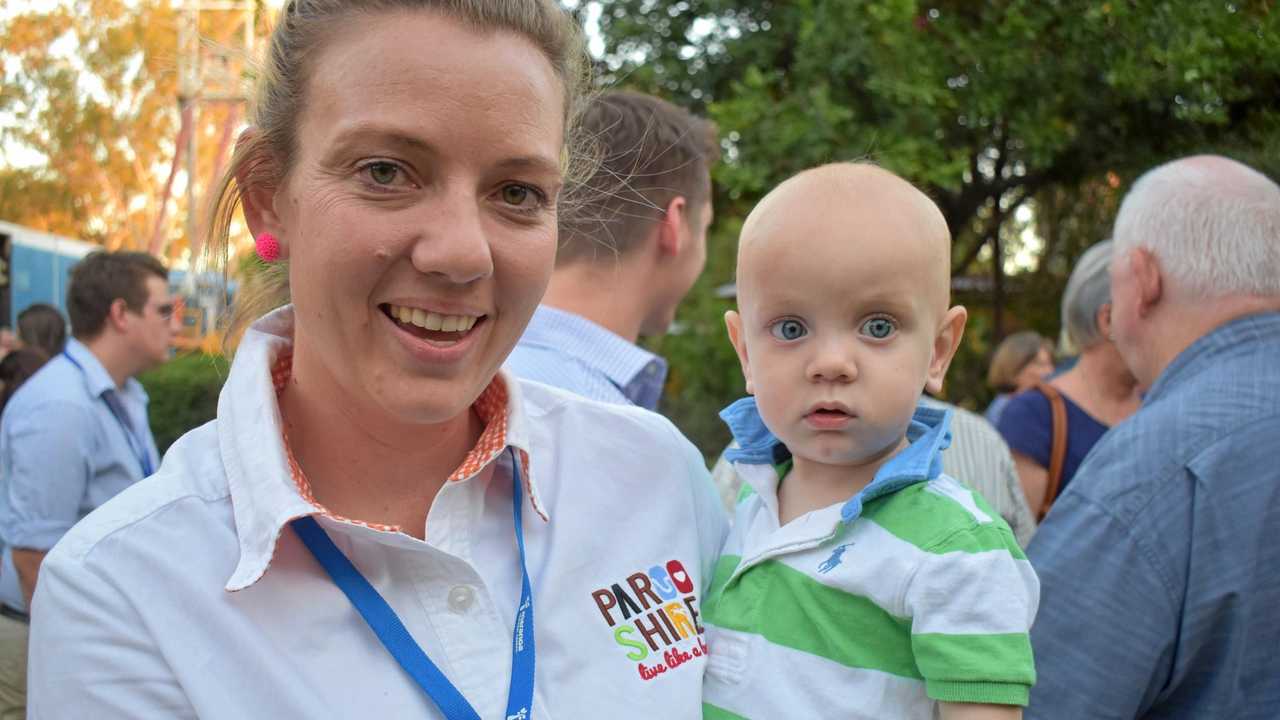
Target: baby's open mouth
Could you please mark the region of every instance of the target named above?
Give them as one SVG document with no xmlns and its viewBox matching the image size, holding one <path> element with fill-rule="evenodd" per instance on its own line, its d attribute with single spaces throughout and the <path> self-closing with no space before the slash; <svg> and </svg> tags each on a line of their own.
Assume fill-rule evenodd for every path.
<svg viewBox="0 0 1280 720">
<path fill-rule="evenodd" d="M 427 311 L 421 309 L 384 303 L 378 307 L 403 330 L 419 338 L 439 342 L 457 342 L 477 325 L 485 320 L 486 316 L 462 315 L 448 315 Z"/>
</svg>

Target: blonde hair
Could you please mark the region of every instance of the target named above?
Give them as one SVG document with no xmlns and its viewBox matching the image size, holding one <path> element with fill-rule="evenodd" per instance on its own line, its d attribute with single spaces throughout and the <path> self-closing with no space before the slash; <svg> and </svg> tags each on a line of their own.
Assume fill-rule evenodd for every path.
<svg viewBox="0 0 1280 720">
<path fill-rule="evenodd" d="M 1050 343 L 1035 331 L 1022 331 L 1006 337 L 999 345 L 994 354 L 989 368 L 988 383 L 998 392 L 1013 392 L 1017 385 L 1016 379 L 1019 373 L 1036 358 L 1042 349 L 1050 349 Z"/>
<path fill-rule="evenodd" d="M 310 63 L 328 38 L 352 15 L 412 10 L 433 11 L 482 31 L 505 30 L 526 38 L 542 52 L 562 82 L 564 94 L 566 190 L 560 195 L 569 197 L 578 178 L 590 172 L 581 168 L 590 154 L 578 146 L 577 119 L 588 85 L 589 65 L 580 27 L 555 0 L 288 0 L 273 31 L 257 81 L 248 119 L 257 132 L 246 134 L 237 145 L 228 168 L 214 192 L 204 251 L 206 264 L 226 272 L 232 218 L 247 186 L 278 187 L 290 170 L 297 148 L 297 130 L 310 74 Z M 261 268 L 241 286 L 226 331 L 226 347 L 233 348 L 240 334 L 257 317 L 290 301 L 287 264 L 282 262 Z"/>
</svg>

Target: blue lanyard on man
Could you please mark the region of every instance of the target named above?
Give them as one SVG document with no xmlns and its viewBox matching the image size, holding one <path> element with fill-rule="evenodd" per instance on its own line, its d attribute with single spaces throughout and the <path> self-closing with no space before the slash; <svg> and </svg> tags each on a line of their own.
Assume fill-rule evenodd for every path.
<svg viewBox="0 0 1280 720">
<path fill-rule="evenodd" d="M 411 636 L 391 607 L 336 546 L 328 535 L 312 516 L 304 516 L 291 522 L 294 531 L 363 618 L 392 656 L 424 691 L 448 720 L 480 720 L 480 716 L 451 681 L 443 674 Z M 507 720 L 527 720 L 531 719 L 535 667 L 534 618 L 530 581 L 526 563 L 522 523 L 522 491 L 518 459 L 512 449 L 513 501 L 513 518 L 522 574 L 521 593 L 513 628 L 511 674 L 506 715 Z"/>
<path fill-rule="evenodd" d="M 133 424 L 128 417 L 127 410 L 124 408 L 114 390 L 106 390 L 100 396 L 124 433 L 131 451 L 139 463 L 143 478 L 153 475 L 154 469 L 145 441 L 135 433 Z M 87 378 L 87 373 L 82 365 L 64 350 L 61 354 Z"/>
</svg>

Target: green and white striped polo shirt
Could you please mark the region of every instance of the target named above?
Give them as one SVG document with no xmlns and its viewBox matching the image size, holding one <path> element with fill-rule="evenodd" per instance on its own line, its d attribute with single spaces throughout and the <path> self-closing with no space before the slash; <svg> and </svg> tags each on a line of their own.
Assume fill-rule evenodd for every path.
<svg viewBox="0 0 1280 720">
<path fill-rule="evenodd" d="M 734 466 L 744 479 L 733 528 L 721 556 L 703 609 L 711 655 L 704 683 L 704 718 L 936 718 L 938 701 L 1025 705 L 1035 677 L 1029 633 L 1038 603 L 1038 580 L 1007 525 L 978 494 L 946 475 L 915 481 L 891 493 L 868 499 L 853 519 L 837 505 L 811 512 L 779 528 L 777 499 L 778 475 L 773 466 L 738 463 Z"/>
</svg>

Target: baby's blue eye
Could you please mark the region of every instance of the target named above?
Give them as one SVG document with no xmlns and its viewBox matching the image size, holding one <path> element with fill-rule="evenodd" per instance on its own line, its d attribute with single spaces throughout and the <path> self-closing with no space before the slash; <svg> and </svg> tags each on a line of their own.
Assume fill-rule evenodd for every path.
<svg viewBox="0 0 1280 720">
<path fill-rule="evenodd" d="M 862 333 L 874 339 L 885 339 L 891 336 L 894 332 L 896 328 L 894 322 L 887 318 L 871 318 L 864 322 L 861 329 Z"/>
<path fill-rule="evenodd" d="M 777 339 L 784 341 L 794 341 L 806 335 L 807 331 L 803 323 L 798 320 L 792 319 L 785 319 L 775 323 L 770 326 L 770 333 Z"/>
</svg>

